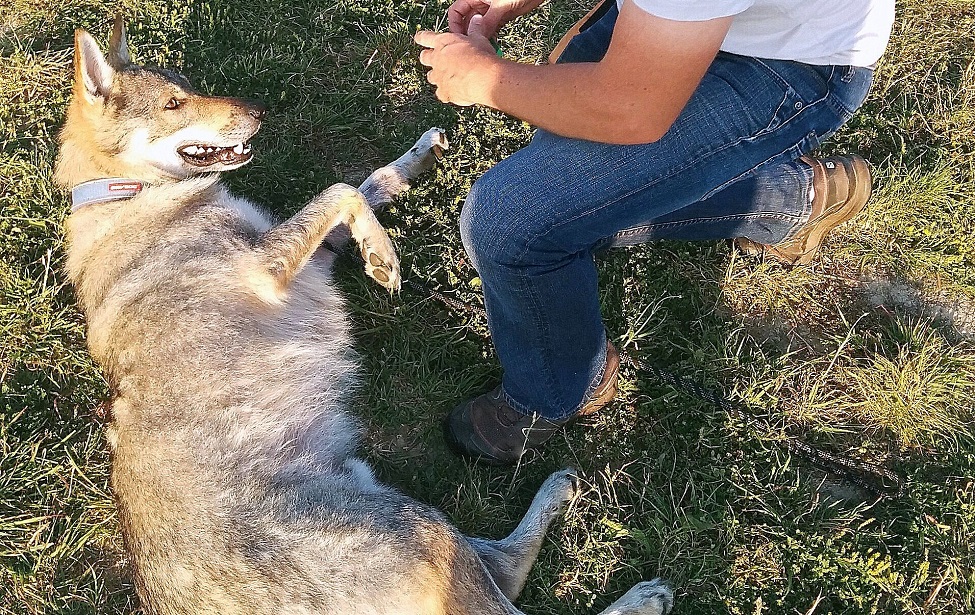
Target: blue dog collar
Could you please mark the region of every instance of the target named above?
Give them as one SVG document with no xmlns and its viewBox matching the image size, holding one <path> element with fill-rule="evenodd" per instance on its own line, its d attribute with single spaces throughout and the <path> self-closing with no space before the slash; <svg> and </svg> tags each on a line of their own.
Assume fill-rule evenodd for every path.
<svg viewBox="0 0 975 615">
<path fill-rule="evenodd" d="M 71 211 L 72 213 L 88 205 L 103 203 L 133 198 L 149 185 L 139 180 L 120 178 L 103 178 L 85 182 L 72 188 L 71 198 L 72 202 Z"/>
</svg>

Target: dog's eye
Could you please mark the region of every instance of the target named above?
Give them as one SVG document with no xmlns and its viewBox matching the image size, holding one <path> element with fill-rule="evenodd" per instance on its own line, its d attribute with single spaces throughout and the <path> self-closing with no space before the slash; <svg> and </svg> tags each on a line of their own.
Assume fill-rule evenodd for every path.
<svg viewBox="0 0 975 615">
<path fill-rule="evenodd" d="M 178 108 L 182 105 L 182 101 L 174 97 L 169 100 L 165 106 L 165 109 L 170 110 L 174 110 Z"/>
</svg>

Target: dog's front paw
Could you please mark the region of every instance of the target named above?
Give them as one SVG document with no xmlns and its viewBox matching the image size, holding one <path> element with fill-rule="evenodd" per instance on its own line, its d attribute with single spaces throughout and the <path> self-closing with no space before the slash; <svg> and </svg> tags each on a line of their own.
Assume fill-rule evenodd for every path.
<svg viewBox="0 0 975 615">
<path fill-rule="evenodd" d="M 432 127 L 425 132 L 418 140 L 414 147 L 417 149 L 418 153 L 430 152 L 437 160 L 442 159 L 445 151 L 449 149 L 449 143 L 444 130 L 437 127 Z"/>
<path fill-rule="evenodd" d="M 434 166 L 443 156 L 445 151 L 449 149 L 449 143 L 443 129 L 434 127 L 427 130 L 416 142 L 394 165 L 403 170 L 406 176 L 411 180 Z"/>
</svg>

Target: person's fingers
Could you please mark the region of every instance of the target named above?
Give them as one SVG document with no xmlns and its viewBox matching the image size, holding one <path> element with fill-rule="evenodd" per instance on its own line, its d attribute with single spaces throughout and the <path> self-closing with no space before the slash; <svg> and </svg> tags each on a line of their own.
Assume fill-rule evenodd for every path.
<svg viewBox="0 0 975 615">
<path fill-rule="evenodd" d="M 468 36 L 472 37 L 489 38 L 489 35 L 485 33 L 484 26 L 484 17 L 478 14 L 472 16 L 468 25 Z"/>
<path fill-rule="evenodd" d="M 501 27 L 507 20 L 507 13 L 495 6 L 491 6 L 484 14 L 481 28 L 484 36 L 488 38 L 496 36 Z"/>
<path fill-rule="evenodd" d="M 432 62 L 430 58 L 432 51 L 431 49 L 425 49 L 420 52 L 419 57 L 419 61 L 422 65 L 427 66 L 432 66 Z"/>
<path fill-rule="evenodd" d="M 451 9 L 448 12 L 448 23 L 449 31 L 453 33 L 462 35 L 466 34 L 466 25 L 465 27 L 466 17 L 455 13 Z"/>
<path fill-rule="evenodd" d="M 414 36 L 414 42 L 423 47 L 432 48 L 435 46 L 436 41 L 440 34 L 433 31 L 425 30 L 417 32 Z"/>
<path fill-rule="evenodd" d="M 449 7 L 447 12 L 449 28 L 450 31 L 456 34 L 466 35 L 469 23 L 472 16 L 476 14 L 482 14 L 489 10 L 490 2 L 483 0 L 457 0 Z"/>
</svg>

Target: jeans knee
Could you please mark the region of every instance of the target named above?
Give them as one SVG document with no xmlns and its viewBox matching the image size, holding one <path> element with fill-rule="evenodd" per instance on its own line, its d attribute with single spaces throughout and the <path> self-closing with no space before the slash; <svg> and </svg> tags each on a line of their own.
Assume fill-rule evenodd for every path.
<svg viewBox="0 0 975 615">
<path fill-rule="evenodd" d="M 494 264 L 501 265 L 512 264 L 523 254 L 531 232 L 522 214 L 522 208 L 512 201 L 521 199 L 513 196 L 497 173 L 492 170 L 480 178 L 473 186 L 462 208 L 460 219 L 460 231 L 463 244 L 476 269 L 483 274 L 483 266 Z"/>
<path fill-rule="evenodd" d="M 463 245 L 469 257 L 475 260 L 475 268 L 477 268 L 476 261 L 476 256 L 479 250 L 478 239 L 481 235 L 479 229 L 482 205 L 478 198 L 474 196 L 477 189 L 476 182 L 464 203 L 460 215 L 460 233 Z"/>
</svg>

